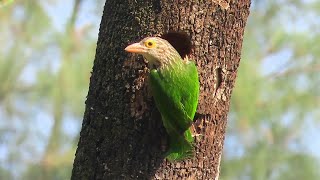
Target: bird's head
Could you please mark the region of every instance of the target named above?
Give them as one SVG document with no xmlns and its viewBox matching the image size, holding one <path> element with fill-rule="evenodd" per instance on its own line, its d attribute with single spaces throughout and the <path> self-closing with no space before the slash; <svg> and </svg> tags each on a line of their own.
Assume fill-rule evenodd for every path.
<svg viewBox="0 0 320 180">
<path fill-rule="evenodd" d="M 141 42 L 135 43 L 130 45 L 125 48 L 125 51 L 129 52 L 134 53 L 140 54 L 144 56 L 148 62 L 150 67 L 154 67 L 154 66 L 158 67 L 162 65 L 166 65 L 172 63 L 172 61 L 178 60 L 182 58 L 180 56 L 179 54 L 174 48 L 167 40 L 157 37 L 147 37 L 140 41 Z"/>
</svg>

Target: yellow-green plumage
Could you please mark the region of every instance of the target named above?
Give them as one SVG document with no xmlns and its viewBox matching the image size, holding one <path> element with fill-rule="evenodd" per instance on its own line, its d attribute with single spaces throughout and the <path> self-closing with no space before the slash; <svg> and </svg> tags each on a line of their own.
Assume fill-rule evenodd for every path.
<svg viewBox="0 0 320 180">
<path fill-rule="evenodd" d="M 155 37 L 144 38 L 140 43 L 136 43 L 127 47 L 126 51 L 142 54 L 148 61 L 150 69 L 151 67 L 149 79 L 151 90 L 157 107 L 161 114 L 163 123 L 169 137 L 169 148 L 167 154 L 167 159 L 172 160 L 182 160 L 192 155 L 193 151 L 193 138 L 190 130 L 196 110 L 198 102 L 199 90 L 199 83 L 197 69 L 193 61 L 183 60 L 179 54 L 166 40 Z"/>
</svg>

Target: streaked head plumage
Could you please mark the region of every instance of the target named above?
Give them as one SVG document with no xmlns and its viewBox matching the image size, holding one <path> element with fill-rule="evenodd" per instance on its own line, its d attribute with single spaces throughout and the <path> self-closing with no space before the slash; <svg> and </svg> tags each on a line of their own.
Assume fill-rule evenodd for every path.
<svg viewBox="0 0 320 180">
<path fill-rule="evenodd" d="M 174 48 L 167 40 L 157 37 L 147 37 L 137 43 L 134 43 L 126 47 L 125 50 L 128 52 L 135 53 L 143 55 L 150 64 L 158 66 L 162 64 L 170 63 L 171 60 L 176 59 L 176 58 L 181 59 L 180 55 L 179 54 Z"/>
</svg>

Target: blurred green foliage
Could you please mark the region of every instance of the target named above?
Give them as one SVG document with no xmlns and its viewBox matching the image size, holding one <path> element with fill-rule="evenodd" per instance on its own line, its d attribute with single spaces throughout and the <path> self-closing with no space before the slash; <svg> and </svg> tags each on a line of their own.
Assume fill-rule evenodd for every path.
<svg viewBox="0 0 320 180">
<path fill-rule="evenodd" d="M 0 53 L 0 115 L 1 119 L 0 126 L 0 179 L 69 179 L 82 117 L 84 109 L 84 103 L 89 84 L 90 72 L 93 62 L 99 24 L 99 20 L 102 16 L 103 0 L 93 2 L 78 0 L 66 2 L 58 0 L 51 0 L 46 2 L 38 0 L 18 1 L 0 8 L 0 42 L 1 46 Z M 90 14 L 86 19 L 80 16 L 86 16 Z"/>
<path fill-rule="evenodd" d="M 233 92 L 224 152 L 222 161 L 221 180 L 242 179 L 279 179 L 283 180 L 302 179 L 320 179 L 319 162 L 319 151 L 316 155 L 311 151 L 320 147 L 320 143 L 316 140 L 320 136 L 318 132 L 312 134 L 311 130 L 319 128 L 319 119 L 320 75 L 320 64 L 318 60 L 320 56 L 320 48 L 318 44 L 320 36 L 320 26 L 319 15 L 320 1 L 289 0 L 279 1 L 275 0 L 263 1 L 255 0 L 252 4 L 251 11 L 245 33 L 242 52 L 242 56 L 235 87 Z M 309 137 L 315 135 L 317 137 Z"/>
<path fill-rule="evenodd" d="M 38 0 L 16 0 L 0 9 L 0 167 L 0 179 L 69 179 L 84 108 L 84 103 L 94 56 L 97 37 L 104 1 L 75 0 L 67 2 L 59 0 L 42 1 Z M 221 179 L 319 179 L 318 165 L 320 160 L 312 152 L 317 137 L 310 138 L 310 130 L 319 128 L 319 98 L 320 92 L 319 79 L 320 63 L 316 61 L 320 56 L 320 48 L 317 44 L 320 39 L 319 2 L 299 0 L 255 0 L 252 4 L 250 17 L 246 29 L 241 62 L 231 104 L 225 148 L 222 161 Z"/>
</svg>

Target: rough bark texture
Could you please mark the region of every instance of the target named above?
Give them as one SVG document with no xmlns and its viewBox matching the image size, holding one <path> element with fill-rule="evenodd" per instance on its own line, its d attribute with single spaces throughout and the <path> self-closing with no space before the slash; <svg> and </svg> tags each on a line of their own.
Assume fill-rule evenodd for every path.
<svg viewBox="0 0 320 180">
<path fill-rule="evenodd" d="M 80 137 L 72 174 L 72 179 L 217 179 L 219 174 L 219 167 L 225 132 L 231 94 L 240 60 L 241 48 L 244 29 L 249 12 L 250 0 L 231 1 L 215 0 L 196 1 L 192 0 L 107 0 L 105 6 L 100 29 L 95 59 Z M 124 52 L 124 48 L 130 43 L 138 41 L 145 36 L 157 35 L 170 30 L 187 32 L 192 38 L 194 48 L 191 58 L 196 61 L 200 77 L 200 96 L 197 114 L 193 128 L 195 134 L 200 134 L 195 138 L 196 150 L 194 158 L 182 162 L 171 163 L 163 159 L 166 148 L 166 134 L 157 111 L 148 90 L 147 81 L 148 70 L 141 56 L 133 55 Z"/>
</svg>

